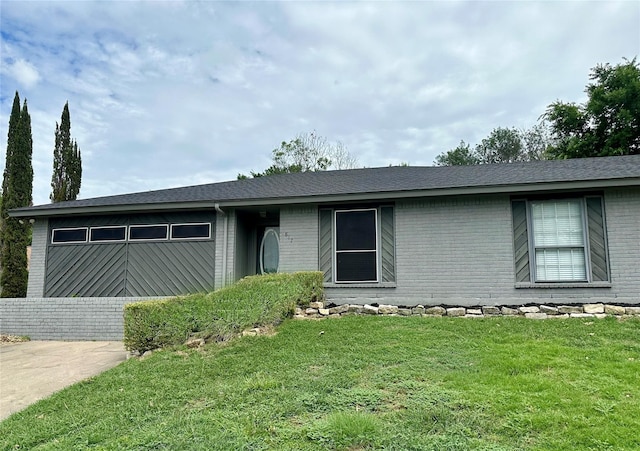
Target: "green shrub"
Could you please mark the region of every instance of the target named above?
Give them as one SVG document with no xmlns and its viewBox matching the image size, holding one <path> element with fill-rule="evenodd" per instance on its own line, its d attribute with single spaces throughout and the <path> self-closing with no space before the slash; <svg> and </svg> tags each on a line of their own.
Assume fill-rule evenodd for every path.
<svg viewBox="0 0 640 451">
<path fill-rule="evenodd" d="M 124 344 L 128 350 L 141 352 L 162 347 L 184 343 L 189 337 L 194 335 L 210 340 L 223 341 L 247 328 L 271 324 L 277 324 L 292 313 L 296 305 L 307 306 L 313 301 L 323 298 L 322 274 L 318 272 L 299 272 L 246 277 L 235 284 L 209 293 L 188 295 L 169 299 L 139 302 L 126 305 L 124 311 Z"/>
</svg>

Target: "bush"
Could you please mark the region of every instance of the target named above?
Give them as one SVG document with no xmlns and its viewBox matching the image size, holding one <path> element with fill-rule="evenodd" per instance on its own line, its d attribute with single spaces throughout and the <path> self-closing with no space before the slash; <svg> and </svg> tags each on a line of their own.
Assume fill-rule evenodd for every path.
<svg viewBox="0 0 640 451">
<path fill-rule="evenodd" d="M 293 313 L 296 305 L 308 306 L 311 301 L 323 298 L 322 276 L 321 272 L 299 272 L 246 277 L 235 284 L 209 293 L 188 295 L 169 299 L 139 302 L 126 305 L 124 311 L 124 344 L 128 350 L 142 353 L 148 350 L 184 343 L 188 338 L 195 335 L 210 340 L 223 341 L 247 328 L 278 323 Z"/>
</svg>

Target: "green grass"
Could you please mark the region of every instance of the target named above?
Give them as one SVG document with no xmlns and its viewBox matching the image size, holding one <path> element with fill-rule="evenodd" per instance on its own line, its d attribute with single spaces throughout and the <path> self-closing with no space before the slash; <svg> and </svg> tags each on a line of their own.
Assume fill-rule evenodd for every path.
<svg viewBox="0 0 640 451">
<path fill-rule="evenodd" d="M 73 386 L 13 416 L 0 424 L 0 449 L 120 449 L 135 450 L 200 449 L 204 450 L 319 449 L 461 450 L 468 449 L 505 450 L 628 450 L 640 448 L 640 320 L 587 320 L 577 319 L 536 321 L 519 318 L 470 319 L 375 317 L 349 317 L 319 321 L 285 321 L 274 336 L 245 337 L 222 345 L 211 344 L 203 350 L 176 349 L 159 351 L 146 358 L 130 360 L 102 375 Z"/>
</svg>

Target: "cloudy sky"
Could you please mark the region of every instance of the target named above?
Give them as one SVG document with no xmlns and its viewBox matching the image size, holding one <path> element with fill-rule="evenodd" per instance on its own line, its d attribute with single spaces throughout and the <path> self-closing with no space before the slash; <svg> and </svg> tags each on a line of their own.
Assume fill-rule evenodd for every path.
<svg viewBox="0 0 640 451">
<path fill-rule="evenodd" d="M 332 141 L 341 141 L 363 166 L 386 166 L 390 164 L 432 165 L 437 154 L 455 147 L 462 140 L 475 144 L 497 126 L 530 127 L 554 100 L 583 102 L 590 69 L 598 63 L 616 64 L 640 54 L 640 1 L 567 2 L 354 2 L 58 1 L 0 1 L 1 64 L 0 69 L 0 168 L 4 167 L 8 120 L 15 90 L 28 99 L 34 143 L 34 204 L 48 203 L 55 127 L 66 101 L 70 103 L 72 135 L 78 141 L 83 157 L 82 198 L 235 179 L 237 174 L 269 167 L 271 150 L 300 133 L 314 131 Z"/>
</svg>

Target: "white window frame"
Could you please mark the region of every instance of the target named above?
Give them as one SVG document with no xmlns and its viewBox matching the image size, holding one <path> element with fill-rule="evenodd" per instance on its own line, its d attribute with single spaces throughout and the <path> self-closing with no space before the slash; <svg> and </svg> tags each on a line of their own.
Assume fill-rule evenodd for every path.
<svg viewBox="0 0 640 451">
<path fill-rule="evenodd" d="M 368 284 L 379 283 L 380 279 L 380 236 L 378 212 L 378 208 L 357 208 L 353 209 L 336 209 L 333 213 L 333 257 L 332 267 L 333 275 L 333 280 L 338 284 Z M 359 212 L 362 211 L 374 211 L 375 249 L 363 250 L 357 250 L 339 251 L 337 248 L 337 236 L 338 232 L 337 227 L 337 215 L 340 213 L 348 213 Z M 376 280 L 357 280 L 353 281 L 345 280 L 338 280 L 338 269 L 337 267 L 338 253 L 370 253 L 375 251 L 375 262 Z"/>
<path fill-rule="evenodd" d="M 126 225 L 115 225 L 111 226 L 93 226 L 89 228 L 88 237 L 88 242 L 93 243 L 110 243 L 123 242 L 127 241 L 128 234 L 128 230 Z M 112 229 L 114 228 L 124 228 L 125 231 L 123 239 L 111 240 L 91 240 L 91 232 L 95 229 Z"/>
<path fill-rule="evenodd" d="M 159 241 L 168 241 L 169 237 L 169 224 L 138 224 L 134 225 L 129 225 L 128 236 L 127 234 L 128 241 L 133 242 Z M 144 227 L 164 227 L 166 231 L 166 235 L 165 238 L 131 238 L 131 230 L 137 228 L 141 228 Z"/>
<path fill-rule="evenodd" d="M 51 244 L 60 245 L 71 244 L 86 243 L 89 237 L 88 227 L 65 227 L 61 228 L 56 228 L 52 229 L 51 238 Z M 54 240 L 56 230 L 57 231 L 65 231 L 68 230 L 85 230 L 85 240 L 71 241 L 62 241 L 62 242 Z"/>
<path fill-rule="evenodd" d="M 528 201 L 528 221 L 530 250 L 530 265 L 533 283 L 556 283 L 560 284 L 573 283 L 591 283 L 590 254 L 588 235 L 588 223 L 586 215 L 586 203 L 584 197 L 572 197 L 570 198 L 557 198 L 534 200 Z M 535 229 L 533 217 L 533 205 L 537 203 L 554 202 L 562 202 L 577 201 L 580 206 L 580 216 L 582 223 L 582 245 L 542 245 L 536 246 L 535 239 Z M 547 249 L 551 250 L 564 249 L 582 249 L 584 256 L 584 267 L 585 279 L 561 279 L 555 280 L 541 279 L 537 273 L 537 265 L 536 258 L 538 250 L 544 250 Z"/>
<path fill-rule="evenodd" d="M 211 223 L 205 222 L 199 222 L 197 223 L 181 223 L 171 224 L 170 229 L 170 239 L 178 241 L 195 240 L 206 240 L 211 239 L 211 234 L 212 230 Z M 208 226 L 208 236 L 204 237 L 198 237 L 178 238 L 173 237 L 173 231 L 174 227 L 179 226 L 202 226 L 204 225 Z"/>
</svg>

